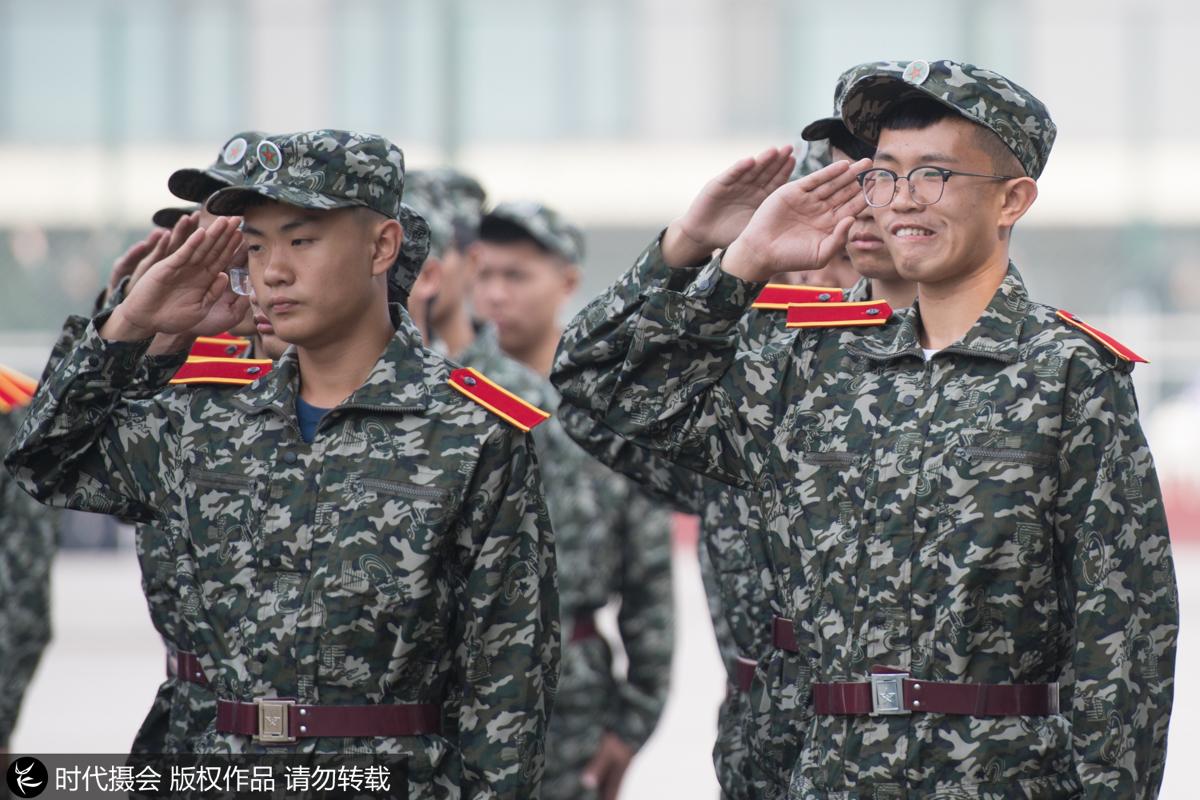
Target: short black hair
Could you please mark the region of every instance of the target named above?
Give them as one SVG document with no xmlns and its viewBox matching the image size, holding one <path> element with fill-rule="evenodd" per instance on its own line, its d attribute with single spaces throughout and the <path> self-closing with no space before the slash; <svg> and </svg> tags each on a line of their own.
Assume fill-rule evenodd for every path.
<svg viewBox="0 0 1200 800">
<path fill-rule="evenodd" d="M 558 255 L 533 236 L 526 228 L 505 218 L 485 214 L 481 221 L 478 230 L 478 241 L 501 245 L 523 243 L 529 243 L 535 246 L 540 253 L 547 255 Z"/>
<path fill-rule="evenodd" d="M 830 131 L 829 140 L 830 146 L 841 151 L 854 160 L 873 157 L 875 148 L 855 136 L 843 125 L 837 125 Z"/>
<path fill-rule="evenodd" d="M 970 120 L 947 106 L 932 99 L 923 97 L 913 97 L 898 102 L 885 112 L 880 124 L 880 130 L 922 130 L 932 126 L 945 119 L 954 118 Z M 1026 171 L 1017 157 L 994 132 L 980 124 L 971 122 L 975 129 L 977 142 L 989 157 L 994 171 L 1000 175 L 1027 176 Z"/>
</svg>

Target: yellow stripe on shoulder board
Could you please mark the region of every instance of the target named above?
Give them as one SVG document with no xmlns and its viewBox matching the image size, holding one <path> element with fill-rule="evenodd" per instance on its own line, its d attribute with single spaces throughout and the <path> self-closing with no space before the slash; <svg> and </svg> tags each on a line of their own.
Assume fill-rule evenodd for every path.
<svg viewBox="0 0 1200 800">
<path fill-rule="evenodd" d="M 468 368 L 462 368 L 452 371 L 450 378 L 450 385 L 461 393 L 521 430 L 527 432 L 548 419 L 551 415 L 510 392 L 484 376 L 476 370 Z"/>
</svg>

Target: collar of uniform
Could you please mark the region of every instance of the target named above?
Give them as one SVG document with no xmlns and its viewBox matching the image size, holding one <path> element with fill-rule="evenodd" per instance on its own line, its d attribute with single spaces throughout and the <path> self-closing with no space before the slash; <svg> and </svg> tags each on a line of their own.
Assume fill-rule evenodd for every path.
<svg viewBox="0 0 1200 800">
<path fill-rule="evenodd" d="M 862 302 L 872 300 L 872 288 L 869 278 L 861 277 L 853 287 L 845 291 L 843 297 L 844 302 Z"/>
<path fill-rule="evenodd" d="M 421 411 L 428 407 L 430 399 L 426 377 L 428 356 L 432 355 L 424 346 L 418 333 L 404 314 L 400 325 L 365 381 L 339 408 L 354 407 L 400 412 Z M 272 371 L 262 382 L 239 390 L 233 398 L 236 403 L 252 414 L 273 410 L 287 417 L 294 417 L 299 374 L 298 357 L 294 346 L 286 352 Z"/>
<path fill-rule="evenodd" d="M 1013 363 L 1018 360 L 1022 327 L 1029 307 L 1029 300 L 1023 280 L 1014 265 L 1010 263 L 1005 277 L 986 309 L 968 332 L 957 342 L 947 347 L 943 351 Z M 924 358 L 920 342 L 920 317 L 919 302 L 912 307 L 899 312 L 894 317 L 899 323 L 879 330 L 880 335 L 864 337 L 850 345 L 849 349 L 874 360 L 886 361 L 909 356 Z"/>
</svg>

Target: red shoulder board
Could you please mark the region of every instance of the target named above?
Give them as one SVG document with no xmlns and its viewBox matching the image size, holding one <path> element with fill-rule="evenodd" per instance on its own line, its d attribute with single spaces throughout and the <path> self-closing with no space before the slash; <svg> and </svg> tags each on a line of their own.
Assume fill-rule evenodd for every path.
<svg viewBox="0 0 1200 800">
<path fill-rule="evenodd" d="M 523 431 L 527 432 L 548 419 L 551 415 L 527 402 L 490 380 L 474 369 L 461 368 L 453 371 L 450 377 L 450 385 L 458 391 Z"/>
<path fill-rule="evenodd" d="M 862 302 L 818 303 L 793 304 L 788 307 L 787 328 L 797 328 L 860 326 L 877 326 L 885 324 L 892 314 L 892 309 L 885 300 Z"/>
<path fill-rule="evenodd" d="M 232 358 L 244 355 L 251 345 L 250 339 L 236 337 L 226 333 L 211 337 L 198 337 L 189 352 L 189 357 L 203 357 Z"/>
<path fill-rule="evenodd" d="M 844 301 L 844 291 L 839 288 L 832 288 L 785 284 L 767 284 L 751 307 L 757 309 L 786 310 L 789 305 L 812 303 L 840 302 Z"/>
<path fill-rule="evenodd" d="M 0 413 L 8 413 L 14 409 L 27 406 L 37 389 L 37 382 L 33 379 L 7 367 L 0 366 Z"/>
<path fill-rule="evenodd" d="M 270 373 L 274 362 L 264 359 L 214 358 L 190 356 L 169 382 L 174 385 L 185 384 L 202 384 L 213 385 L 218 384 L 247 385 Z"/>
<path fill-rule="evenodd" d="M 1137 363 L 1149 363 L 1147 359 L 1140 356 L 1133 351 L 1110 336 L 1089 325 L 1070 312 L 1059 310 L 1057 316 L 1069 324 L 1083 331 L 1098 341 L 1107 349 L 1119 358 L 1126 361 Z"/>
</svg>

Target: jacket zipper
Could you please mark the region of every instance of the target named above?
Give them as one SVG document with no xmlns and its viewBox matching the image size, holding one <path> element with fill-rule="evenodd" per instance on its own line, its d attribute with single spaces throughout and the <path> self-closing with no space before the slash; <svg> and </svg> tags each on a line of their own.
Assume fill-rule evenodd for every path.
<svg viewBox="0 0 1200 800">
<path fill-rule="evenodd" d="M 384 479 L 372 478 L 360 478 L 364 490 L 405 496 L 416 499 L 444 500 L 449 494 L 447 490 L 434 487 L 422 486 Z"/>
<path fill-rule="evenodd" d="M 959 448 L 963 457 L 981 461 L 1007 461 L 1046 466 L 1052 465 L 1056 460 L 1055 456 L 1047 454 L 1009 448 L 964 447 Z"/>
</svg>

